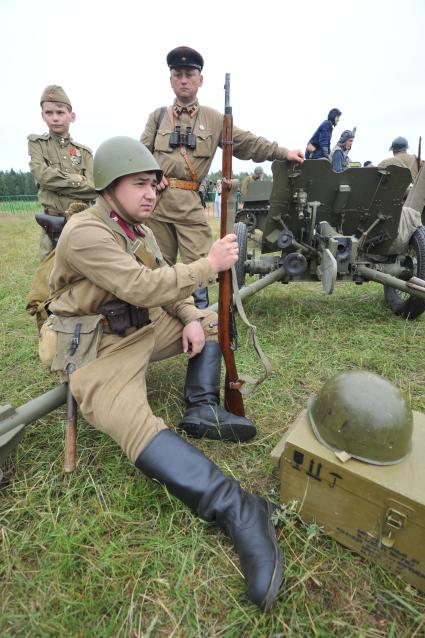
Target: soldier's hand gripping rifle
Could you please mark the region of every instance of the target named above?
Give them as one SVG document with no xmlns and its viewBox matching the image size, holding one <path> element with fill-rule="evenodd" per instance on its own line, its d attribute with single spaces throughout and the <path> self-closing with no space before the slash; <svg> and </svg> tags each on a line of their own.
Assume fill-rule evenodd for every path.
<svg viewBox="0 0 425 638">
<path fill-rule="evenodd" d="M 233 296 L 232 273 L 230 269 L 219 273 L 219 297 L 218 306 L 219 328 L 219 341 L 226 368 L 224 402 L 225 408 L 236 415 L 244 416 L 244 406 L 240 389 L 243 383 L 237 372 L 234 353 L 237 341 L 236 326 L 233 307 Z M 232 185 L 232 161 L 233 139 L 233 128 L 232 109 L 230 105 L 230 74 L 225 75 L 225 111 L 223 121 L 222 144 L 222 177 L 220 238 L 233 231 L 233 229 L 228 229 L 228 195 Z"/>
</svg>

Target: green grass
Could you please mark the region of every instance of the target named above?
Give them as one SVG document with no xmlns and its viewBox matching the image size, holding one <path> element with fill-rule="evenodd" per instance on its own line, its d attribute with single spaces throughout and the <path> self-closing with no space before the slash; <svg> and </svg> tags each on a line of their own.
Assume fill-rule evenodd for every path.
<svg viewBox="0 0 425 638">
<path fill-rule="evenodd" d="M 37 200 L 37 198 L 32 196 L 24 196 L 24 198 L 20 199 L 13 197 L 0 197 L 0 217 L 11 215 L 33 215 L 38 212 L 42 212 L 42 206 Z"/>
<path fill-rule="evenodd" d="M 212 525 L 201 522 L 159 486 L 148 481 L 129 463 L 115 443 L 79 419 L 78 470 L 69 477 L 62 473 L 64 409 L 60 409 L 29 426 L 0 486 L 0 637 L 191 637 L 260 638 L 307 637 L 379 637 L 412 638 L 425 636 L 425 598 L 396 577 L 373 565 L 323 535 L 316 525 L 302 523 L 294 512 L 281 513 L 277 533 L 286 557 L 286 579 L 273 611 L 264 615 L 247 600 L 236 556 L 227 538 Z M 244 487 L 276 499 L 280 482 L 270 460 L 270 452 L 312 393 L 319 389 L 324 380 L 341 370 L 363 368 L 385 375 L 410 395 L 413 409 L 425 411 L 423 351 L 425 319 L 409 322 L 394 317 L 384 305 L 380 285 L 338 285 L 332 297 L 325 297 L 318 284 L 274 284 L 245 303 L 250 320 L 257 326 L 262 346 L 273 362 L 274 374 L 246 400 L 247 414 L 256 420 L 259 432 L 255 441 L 241 445 L 194 442 L 226 471 L 241 480 Z M 54 386 L 56 382 L 38 361 L 36 327 L 24 311 L 25 298 L 37 260 L 38 228 L 32 218 L 0 218 L 2 266 L 0 287 L 1 337 L 0 404 L 19 405 Z M 185 365 L 184 357 L 151 365 L 148 381 L 149 396 L 153 410 L 171 425 L 178 423 L 183 410 L 182 395 Z M 258 363 L 249 346 L 246 332 L 241 326 L 237 361 L 241 372 L 258 371 Z"/>
</svg>

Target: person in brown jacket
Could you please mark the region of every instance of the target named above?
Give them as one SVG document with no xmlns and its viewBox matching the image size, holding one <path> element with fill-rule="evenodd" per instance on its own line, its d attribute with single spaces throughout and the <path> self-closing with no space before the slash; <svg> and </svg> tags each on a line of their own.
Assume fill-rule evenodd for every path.
<svg viewBox="0 0 425 638">
<path fill-rule="evenodd" d="M 160 167 L 146 147 L 133 138 L 117 137 L 105 141 L 97 150 L 94 160 L 94 180 L 100 196 L 95 206 L 72 217 L 65 226 L 56 248 L 55 262 L 50 282 L 53 296 L 47 328 L 57 334 L 52 370 L 65 372 L 71 364 L 77 368 L 70 376 L 71 389 L 83 415 L 94 427 L 110 435 L 144 474 L 164 484 L 170 492 L 206 521 L 215 521 L 231 538 L 239 555 L 250 599 L 263 609 L 270 608 L 278 593 L 283 571 L 283 559 L 271 520 L 273 504 L 246 491 L 232 478 L 224 475 L 209 459 L 166 426 L 163 420 L 153 414 L 148 402 L 145 375 L 149 363 L 186 352 L 189 360 L 185 392 L 191 420 L 198 419 L 199 429 L 184 428 L 196 436 L 243 440 L 256 433 L 250 421 L 226 412 L 218 404 L 219 367 L 205 366 L 204 353 L 217 348 L 217 313 L 195 308 L 191 293 L 234 264 L 238 256 L 236 236 L 232 234 L 214 242 L 206 256 L 187 264 L 166 265 L 152 233 L 145 224 L 155 205 L 157 184 L 163 179 Z"/>
<path fill-rule="evenodd" d="M 384 168 L 391 165 L 394 165 L 407 168 L 411 171 L 412 181 L 417 177 L 419 171 L 417 155 L 409 154 L 407 151 L 409 147 L 407 139 L 401 136 L 399 136 L 393 140 L 389 150 L 393 152 L 393 156 L 382 161 L 378 164 L 378 168 Z"/>
<path fill-rule="evenodd" d="M 78 202 L 91 204 L 97 195 L 94 189 L 93 178 L 93 159 L 91 149 L 73 140 L 70 136 L 70 125 L 75 121 L 76 116 L 72 109 L 70 100 L 62 87 L 57 85 L 49 85 L 44 89 L 40 101 L 42 111 L 41 115 L 50 132 L 40 135 L 34 134 L 28 135 L 28 150 L 30 157 L 30 168 L 38 189 L 38 198 L 46 214 L 56 216 L 63 216 L 71 204 Z M 50 253 L 54 246 L 52 240 L 42 227 L 40 239 L 39 256 L 41 261 Z"/>
<path fill-rule="evenodd" d="M 202 206 L 198 192 L 199 185 L 208 173 L 217 148 L 222 146 L 223 115 L 214 109 L 199 105 L 197 94 L 203 83 L 202 72 L 204 61 L 200 53 L 189 47 L 181 46 L 169 52 L 166 59 L 170 72 L 171 86 L 176 96 L 173 105 L 156 109 L 150 115 L 140 139 L 154 155 L 165 174 L 158 187 L 161 193 L 154 211 L 148 223 L 154 233 L 166 261 L 170 264 L 176 263 L 178 252 L 183 263 L 190 263 L 208 252 L 212 242 L 212 234 Z M 267 160 L 282 159 L 303 163 L 303 153 L 299 150 L 289 150 L 247 131 L 233 127 L 233 155 L 239 159 L 252 160 L 259 163 Z M 206 287 L 196 291 L 194 295 L 196 305 L 201 308 L 208 306 L 208 292 Z"/>
</svg>

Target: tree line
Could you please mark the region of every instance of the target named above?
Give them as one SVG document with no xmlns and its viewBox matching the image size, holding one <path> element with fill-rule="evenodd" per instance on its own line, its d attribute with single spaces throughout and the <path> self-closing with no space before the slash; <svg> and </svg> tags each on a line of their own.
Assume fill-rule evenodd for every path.
<svg viewBox="0 0 425 638">
<path fill-rule="evenodd" d="M 0 197 L 15 196 L 21 196 L 36 195 L 37 191 L 34 179 L 31 172 L 14 171 L 16 170 L 10 168 L 10 171 L 0 171 Z"/>
<path fill-rule="evenodd" d="M 218 179 L 221 179 L 222 175 L 222 174 L 221 170 L 215 172 L 209 173 L 209 177 L 210 181 L 214 184 L 216 183 Z M 239 180 L 242 184 L 242 182 L 244 178 L 245 177 L 251 173 L 244 171 L 243 171 L 238 174 L 233 174 L 233 178 Z M 264 180 L 271 180 L 272 176 L 265 173 L 264 178 Z"/>
<path fill-rule="evenodd" d="M 10 171 L 0 171 L 0 197 L 15 196 L 21 196 L 36 195 L 37 191 L 34 179 L 31 172 L 14 171 L 16 170 L 10 168 Z M 209 174 L 209 178 L 213 186 L 221 177 L 221 171 L 217 171 Z M 250 173 L 247 172 L 243 172 L 234 175 L 234 179 L 239 179 L 241 183 L 244 177 Z M 264 179 L 271 179 L 271 177 L 266 175 Z"/>
</svg>

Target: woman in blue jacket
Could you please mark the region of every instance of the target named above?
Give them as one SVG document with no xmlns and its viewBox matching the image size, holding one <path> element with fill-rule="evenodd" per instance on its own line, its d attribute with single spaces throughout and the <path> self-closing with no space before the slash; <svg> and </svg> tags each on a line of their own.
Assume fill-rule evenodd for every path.
<svg viewBox="0 0 425 638">
<path fill-rule="evenodd" d="M 329 158 L 330 154 L 330 145 L 333 129 L 337 124 L 342 113 L 339 109 L 333 108 L 329 113 L 327 119 L 323 121 L 308 142 L 304 157 L 307 159 Z"/>
</svg>

